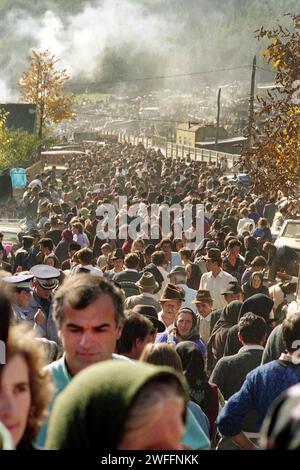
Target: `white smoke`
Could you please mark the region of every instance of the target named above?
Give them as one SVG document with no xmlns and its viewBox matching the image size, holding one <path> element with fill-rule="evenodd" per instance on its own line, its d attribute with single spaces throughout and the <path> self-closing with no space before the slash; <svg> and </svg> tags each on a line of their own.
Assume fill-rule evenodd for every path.
<svg viewBox="0 0 300 470">
<path fill-rule="evenodd" d="M 0 79 L 0 103 L 5 103 L 10 102 L 15 100 L 17 96 L 17 95 L 16 91 L 15 94 L 13 91 L 6 82 Z"/>
<path fill-rule="evenodd" d="M 83 11 L 75 15 L 68 16 L 64 21 L 51 11 L 47 11 L 42 17 L 36 19 L 25 17 L 17 19 L 16 26 L 16 35 L 20 37 L 26 37 L 29 31 L 34 39 L 36 49 L 50 49 L 60 60 L 61 66 L 67 69 L 71 77 L 80 75 L 86 77 L 92 77 L 96 71 L 102 55 L 107 47 L 113 47 L 128 43 L 131 49 L 128 53 L 132 54 L 132 49 L 141 50 L 155 50 L 160 51 L 165 45 L 170 34 L 175 34 L 175 30 L 169 22 L 170 18 L 163 18 L 153 14 L 149 15 L 144 6 L 133 4 L 126 0 L 114 1 L 107 0 L 103 2 L 99 2 L 97 6 L 87 5 Z"/>
<path fill-rule="evenodd" d="M 57 67 L 64 68 L 74 81 L 98 81 L 105 77 L 109 80 L 115 80 L 133 77 L 173 74 L 215 69 L 230 65 L 250 64 L 253 56 L 261 46 L 254 38 L 254 30 L 260 27 L 261 22 L 267 25 L 286 11 L 294 11 L 299 0 L 271 0 L 262 3 L 259 8 L 247 6 L 242 7 L 239 0 L 224 3 L 220 0 L 93 0 L 83 3 L 81 12 L 76 1 L 76 13 L 62 13 L 59 1 L 44 0 L 35 3 L 31 0 L 21 8 L 8 7 L 6 16 L 1 9 L 0 24 L 0 51 L 1 93 L 10 99 L 18 93 L 18 80 L 28 65 L 27 56 L 32 49 L 42 50 L 49 49 L 60 61 Z M 211 74 L 206 76 L 209 83 L 215 76 Z M 117 76 L 119 70 L 124 70 L 124 77 Z M 232 73 L 240 79 L 243 72 Z M 248 69 L 243 76 L 248 80 Z M 243 15 L 243 7 L 247 13 Z"/>
</svg>

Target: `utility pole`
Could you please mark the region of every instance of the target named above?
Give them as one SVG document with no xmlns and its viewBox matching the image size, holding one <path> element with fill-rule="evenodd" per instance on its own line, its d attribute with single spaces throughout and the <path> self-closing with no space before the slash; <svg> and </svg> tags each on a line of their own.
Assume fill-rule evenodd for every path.
<svg viewBox="0 0 300 470">
<path fill-rule="evenodd" d="M 218 91 L 217 106 L 217 121 L 216 126 L 215 143 L 215 149 L 217 152 L 218 146 L 219 133 L 220 115 L 220 109 L 221 93 L 221 89 L 220 87 Z M 217 166 L 218 164 L 218 156 L 217 158 Z"/>
<path fill-rule="evenodd" d="M 251 86 L 249 104 L 249 110 L 248 131 L 248 148 L 250 148 L 252 143 L 253 128 L 254 118 L 254 106 L 255 90 L 256 66 L 256 56 L 254 56 L 253 60 L 252 69 L 251 82 Z"/>
</svg>

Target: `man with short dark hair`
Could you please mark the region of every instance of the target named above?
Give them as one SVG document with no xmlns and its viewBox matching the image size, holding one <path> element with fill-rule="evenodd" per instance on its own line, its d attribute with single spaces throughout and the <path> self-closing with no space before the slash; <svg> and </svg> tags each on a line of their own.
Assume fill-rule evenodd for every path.
<svg viewBox="0 0 300 470">
<path fill-rule="evenodd" d="M 219 249 L 214 248 L 210 248 L 207 254 L 204 258 L 208 272 L 203 274 L 200 281 L 199 290 L 209 290 L 211 296 L 213 300 L 213 309 L 219 309 L 224 307 L 227 305 L 225 300 L 222 294 L 229 286 L 231 282 L 237 282 L 237 279 L 230 274 L 226 272 L 222 269 L 222 262 L 221 253 Z"/>
<path fill-rule="evenodd" d="M 68 252 L 69 258 L 67 259 L 63 262 L 61 267 L 62 271 L 69 270 L 72 268 L 74 254 L 81 249 L 81 246 L 76 242 L 70 242 L 68 249 Z"/>
<path fill-rule="evenodd" d="M 60 228 L 59 227 L 59 221 L 57 216 L 52 216 L 49 221 L 50 223 L 51 229 L 47 232 L 46 233 L 46 238 L 50 238 L 52 241 L 55 247 L 57 246 L 61 239 L 62 232 Z"/>
<path fill-rule="evenodd" d="M 223 261 L 223 270 L 230 274 L 234 277 L 240 282 L 244 271 L 245 271 L 245 265 L 243 260 L 240 255 L 241 243 L 238 239 L 233 239 L 228 242 L 227 248 L 227 253 Z"/>
<path fill-rule="evenodd" d="M 36 261 L 31 249 L 33 244 L 33 237 L 25 235 L 22 238 L 22 247 L 18 249 L 15 253 L 15 259 L 13 272 L 17 272 L 29 270 L 35 263 Z"/>
<path fill-rule="evenodd" d="M 125 320 L 120 338 L 117 344 L 117 353 L 123 355 L 131 359 L 138 360 L 140 357 L 145 347 L 148 343 L 153 342 L 152 339 L 151 333 L 153 329 L 153 325 L 151 321 L 147 317 L 142 315 L 138 313 L 130 312 L 127 316 Z"/>
<path fill-rule="evenodd" d="M 141 274 L 138 270 L 140 259 L 139 261 L 139 256 L 135 253 L 130 253 L 125 256 L 124 262 L 125 266 L 125 269 L 121 272 L 116 273 L 111 279 L 119 284 L 123 282 L 130 282 L 134 283 L 138 281 L 140 279 L 141 275 Z"/>
<path fill-rule="evenodd" d="M 53 242 L 51 238 L 42 238 L 39 242 L 40 247 L 40 251 L 37 256 L 39 263 L 43 264 L 45 260 L 45 259 L 48 255 L 53 254 L 55 257 L 54 252 L 54 246 Z"/>
<path fill-rule="evenodd" d="M 246 313 L 240 320 L 238 324 L 239 339 L 243 346 L 236 355 L 229 356 L 225 356 L 218 361 L 210 377 L 210 381 L 216 384 L 226 401 L 233 395 L 240 390 L 245 380 L 248 373 L 260 365 L 267 333 L 267 326 L 264 319 L 252 313 Z M 250 412 L 245 418 L 243 425 L 243 431 L 252 433 L 256 431 L 256 422 L 257 416 L 255 412 Z M 232 441 L 225 438 L 218 447 L 220 449 L 237 449 Z"/>
<path fill-rule="evenodd" d="M 103 273 L 101 269 L 93 264 L 93 252 L 90 248 L 86 247 L 84 247 L 77 251 L 76 255 L 79 262 L 79 264 L 72 270 L 72 274 L 80 272 L 82 270 L 80 269 L 85 270 L 94 276 L 103 277 Z"/>
<path fill-rule="evenodd" d="M 165 253 L 168 264 L 167 271 L 169 272 L 176 266 L 182 266 L 182 262 L 180 254 L 176 252 L 172 251 L 172 244 L 171 240 L 167 239 L 163 239 L 160 243 L 159 245 L 160 249 L 161 250 Z"/>
</svg>

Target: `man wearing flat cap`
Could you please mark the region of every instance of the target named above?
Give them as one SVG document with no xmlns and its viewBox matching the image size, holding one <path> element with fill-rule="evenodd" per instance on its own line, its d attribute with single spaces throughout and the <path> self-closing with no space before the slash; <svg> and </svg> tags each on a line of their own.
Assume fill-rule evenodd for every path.
<svg viewBox="0 0 300 470">
<path fill-rule="evenodd" d="M 198 290 L 195 300 L 193 302 L 197 308 L 197 313 L 200 337 L 206 346 L 211 333 L 213 328 L 215 324 L 219 317 L 219 315 L 215 315 L 212 308 L 213 304 L 213 300 L 208 290 Z"/>
<path fill-rule="evenodd" d="M 33 274 L 17 274 L 19 275 L 9 276 L 2 278 L 2 281 L 4 281 L 10 289 L 10 296 L 12 304 L 12 308 L 14 313 L 15 319 L 17 323 L 22 322 L 28 322 L 33 328 L 34 324 L 34 315 L 31 308 L 29 308 L 29 304 L 31 299 Z"/>
<path fill-rule="evenodd" d="M 203 274 L 201 278 L 200 283 L 199 290 L 209 290 L 211 296 L 213 300 L 213 309 L 219 309 L 224 307 L 227 305 L 225 300 L 222 294 L 228 287 L 231 281 L 237 282 L 237 279 L 222 269 L 222 264 L 221 251 L 216 248 L 209 249 L 207 254 L 204 258 L 208 272 Z"/>
<path fill-rule="evenodd" d="M 162 310 L 158 312 L 158 319 L 164 324 L 166 328 L 165 332 L 171 333 L 175 327 L 174 323 L 175 317 L 181 307 L 182 303 L 185 299 L 184 292 L 181 288 L 177 286 L 172 284 L 168 284 L 165 288 L 161 297 L 160 302 Z M 157 333 L 156 342 L 157 342 L 162 333 L 161 334 Z"/>
<path fill-rule="evenodd" d="M 131 309 L 137 305 L 146 305 L 153 306 L 157 312 L 160 310 L 160 305 L 155 296 L 154 292 L 156 292 L 159 286 L 154 277 L 152 273 L 145 272 L 139 280 L 135 284 L 138 288 L 141 294 L 131 296 L 126 299 L 125 304 L 126 308 Z"/>
<path fill-rule="evenodd" d="M 33 285 L 34 286 L 30 301 L 31 314 L 35 320 L 35 328 L 40 335 L 59 344 L 60 342 L 57 333 L 57 329 L 52 316 L 52 294 L 59 284 L 60 271 L 53 267 L 41 264 L 31 268 L 30 272 L 34 276 Z"/>
</svg>

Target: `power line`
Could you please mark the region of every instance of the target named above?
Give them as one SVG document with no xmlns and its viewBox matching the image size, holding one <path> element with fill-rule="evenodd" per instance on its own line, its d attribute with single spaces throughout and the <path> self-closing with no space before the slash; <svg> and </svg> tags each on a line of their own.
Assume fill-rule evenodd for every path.
<svg viewBox="0 0 300 470">
<path fill-rule="evenodd" d="M 275 72 L 274 72 L 271 70 L 265 68 L 261 66 L 257 66 L 257 68 L 266 72 L 270 73 L 274 75 Z"/>
<path fill-rule="evenodd" d="M 147 77 L 143 77 L 131 78 L 120 80 L 93 81 L 89 82 L 73 82 L 65 84 L 65 89 L 69 88 L 94 86 L 109 85 L 132 82 L 143 81 L 158 80 L 175 78 L 192 77 L 190 76 L 204 75 L 221 72 L 238 70 L 243 69 L 247 69 L 251 68 L 251 64 L 247 65 L 243 65 L 234 67 L 228 67 L 217 69 L 204 71 L 176 74 L 166 75 Z M 260 66 L 256 67 L 269 73 L 273 73 L 273 72 Z M 19 90 L 18 86 L 10 88 L 13 90 Z"/>
<path fill-rule="evenodd" d="M 142 81 L 155 80 L 175 78 L 186 77 L 191 76 L 208 74 L 222 72 L 226 71 L 230 71 L 249 68 L 252 67 L 249 65 L 240 65 L 242 66 L 231 67 L 205 71 L 180 74 L 176 74 L 159 76 L 133 78 L 121 80 L 111 81 L 103 81 L 81 82 L 83 83 L 76 82 L 70 83 L 65 87 L 81 86 L 85 86 L 111 84 L 116 84 L 129 82 Z"/>
</svg>

